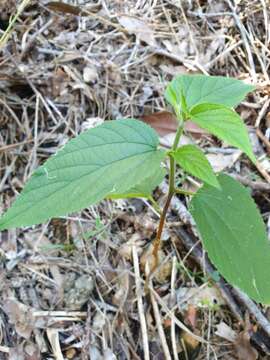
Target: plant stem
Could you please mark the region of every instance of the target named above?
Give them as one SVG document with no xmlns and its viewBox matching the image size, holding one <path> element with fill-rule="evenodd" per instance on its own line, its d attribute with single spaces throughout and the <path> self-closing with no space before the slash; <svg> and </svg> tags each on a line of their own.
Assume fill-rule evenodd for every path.
<svg viewBox="0 0 270 360">
<path fill-rule="evenodd" d="M 175 193 L 177 194 L 188 195 L 194 195 L 195 193 L 196 192 L 188 191 L 187 191 L 183 189 L 175 189 Z"/>
<path fill-rule="evenodd" d="M 152 196 L 151 195 L 148 199 L 151 203 L 151 204 L 156 212 L 161 216 L 162 212 L 162 210 L 159 206 L 158 204 Z"/>
<path fill-rule="evenodd" d="M 152 270 L 152 272 L 157 268 L 159 260 L 158 258 L 158 254 L 160 247 L 161 243 L 161 239 L 162 233 L 164 226 L 167 212 L 172 198 L 175 193 L 175 162 L 174 158 L 170 155 L 169 154 L 170 160 L 169 183 L 169 189 L 166 201 L 161 215 L 159 223 L 156 237 L 153 244 L 154 267 Z M 171 149 L 172 151 L 176 149 L 178 145 L 181 135 L 183 131 L 183 121 L 181 118 L 180 123 L 180 124 L 177 130 L 173 145 Z"/>
</svg>

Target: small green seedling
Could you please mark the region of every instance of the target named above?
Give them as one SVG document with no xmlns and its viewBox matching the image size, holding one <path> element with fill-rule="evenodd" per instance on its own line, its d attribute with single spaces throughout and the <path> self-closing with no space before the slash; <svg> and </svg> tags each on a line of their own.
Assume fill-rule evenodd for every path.
<svg viewBox="0 0 270 360">
<path fill-rule="evenodd" d="M 255 159 L 246 127 L 237 113 L 233 110 L 254 87 L 234 79 L 222 77 L 212 77 L 200 75 L 183 75 L 175 78 L 168 86 L 165 93 L 166 99 L 173 109 L 178 120 L 178 128 L 172 148 L 167 152 L 159 147 L 159 139 L 155 131 L 143 122 L 133 119 L 126 119 L 106 122 L 96 128 L 88 130 L 69 142 L 59 151 L 36 170 L 20 195 L 0 221 L 0 230 L 37 224 L 54 217 L 62 216 L 82 209 L 106 198 L 144 197 L 150 199 L 153 190 L 162 180 L 166 174 L 164 163 L 169 158 L 169 189 L 167 199 L 161 215 L 154 246 L 154 254 L 157 258 L 166 216 L 172 197 L 178 193 L 187 194 L 184 190 L 175 188 L 175 168 L 177 164 L 187 173 L 201 180 L 204 185 L 192 197 L 190 207 L 204 246 L 217 269 L 230 283 L 246 292 L 252 299 L 265 304 L 270 304 L 270 246 L 263 221 L 257 208 L 247 189 L 226 174 L 215 174 L 203 152 L 195 145 L 178 146 L 180 138 L 184 130 L 184 122 L 190 119 L 201 127 L 227 143 L 240 149 L 255 163 Z"/>
</svg>

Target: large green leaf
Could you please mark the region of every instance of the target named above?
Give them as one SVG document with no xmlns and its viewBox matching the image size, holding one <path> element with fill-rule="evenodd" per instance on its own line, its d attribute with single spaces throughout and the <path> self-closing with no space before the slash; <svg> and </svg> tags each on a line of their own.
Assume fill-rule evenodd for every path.
<svg viewBox="0 0 270 360">
<path fill-rule="evenodd" d="M 50 218 L 64 215 L 84 208 L 99 201 L 112 193 L 124 193 L 137 184 L 159 171 L 160 164 L 165 155 L 164 151 L 157 149 L 159 140 L 154 130 L 142 122 L 137 120 L 130 119 L 126 120 L 108 121 L 103 124 L 80 135 L 69 143 L 35 172 L 11 208 L 0 221 L 0 230 L 13 227 L 32 225 L 42 222 Z"/>
<path fill-rule="evenodd" d="M 156 172 L 156 173 L 149 177 L 145 179 L 140 183 L 129 189 L 126 193 L 122 194 L 117 193 L 113 193 L 108 196 L 108 198 L 112 199 L 135 198 L 149 198 L 151 195 L 154 189 L 161 183 L 165 176 L 167 172 L 164 168 L 159 168 Z"/>
<path fill-rule="evenodd" d="M 202 128 L 207 130 L 229 144 L 239 148 L 248 155 L 250 159 L 255 163 L 256 159 L 253 153 L 246 126 L 245 125 L 238 114 L 233 110 L 224 106 L 216 104 L 201 104 L 196 106 L 191 110 L 190 115 L 191 119 Z"/>
<path fill-rule="evenodd" d="M 166 100 L 174 107 L 178 106 L 183 102 L 182 97 L 184 97 L 188 109 L 198 104 L 205 103 L 212 103 L 224 105 L 230 107 L 234 107 L 242 101 L 248 93 L 255 89 L 253 85 L 248 85 L 241 81 L 227 77 L 198 75 L 181 75 L 175 77 L 169 84 L 165 93 Z"/>
<path fill-rule="evenodd" d="M 195 195 L 191 201 L 190 210 L 194 218 L 204 245 L 211 260 L 226 280 L 242 290 L 253 299 L 264 304 L 270 304 L 270 278 L 269 274 L 270 264 L 270 243 L 267 237 L 264 223 L 256 206 L 247 189 L 230 177 L 223 174 L 217 177 L 221 186 L 221 191 L 208 185 L 204 185 Z"/>
<path fill-rule="evenodd" d="M 210 164 L 203 152 L 197 147 L 193 145 L 184 145 L 177 149 L 172 155 L 176 161 L 185 171 L 207 183 L 215 187 L 219 187 L 218 181 Z"/>
</svg>

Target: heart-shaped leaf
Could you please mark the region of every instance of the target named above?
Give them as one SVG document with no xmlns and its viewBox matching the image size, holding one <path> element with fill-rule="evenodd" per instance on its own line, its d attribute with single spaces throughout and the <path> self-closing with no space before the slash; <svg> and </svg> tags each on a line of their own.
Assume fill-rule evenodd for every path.
<svg viewBox="0 0 270 360">
<path fill-rule="evenodd" d="M 206 184 L 196 193 L 191 202 L 190 209 L 202 238 L 203 244 L 208 253 L 209 257 L 218 270 L 225 278 L 229 282 L 242 290 L 253 299 L 264 304 L 270 304 L 270 278 L 269 274 L 270 264 L 270 243 L 267 237 L 264 223 L 256 206 L 247 189 L 230 177 L 223 174 L 217 177 L 222 190 L 213 187 Z"/>
</svg>

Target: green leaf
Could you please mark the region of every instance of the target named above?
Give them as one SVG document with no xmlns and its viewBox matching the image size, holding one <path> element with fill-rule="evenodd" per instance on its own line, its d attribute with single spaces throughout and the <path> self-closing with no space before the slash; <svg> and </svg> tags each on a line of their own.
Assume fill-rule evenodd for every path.
<svg viewBox="0 0 270 360">
<path fill-rule="evenodd" d="M 207 183 L 215 187 L 219 187 L 218 181 L 210 164 L 203 152 L 197 147 L 193 145 L 184 145 L 176 150 L 172 155 L 176 161 L 185 171 Z"/>
<path fill-rule="evenodd" d="M 212 103 L 224 105 L 230 107 L 234 107 L 240 103 L 244 99 L 247 94 L 255 89 L 253 85 L 248 85 L 241 81 L 227 77 L 199 75 L 181 75 L 175 77 L 169 84 L 165 92 L 166 99 L 175 109 L 175 106 L 181 104 L 181 98 L 183 94 L 186 101 L 187 107 L 189 109 L 198 104 L 205 103 Z"/>
<path fill-rule="evenodd" d="M 181 88 L 179 92 L 175 90 L 175 89 L 172 85 L 171 87 L 172 81 L 167 87 L 165 91 L 165 97 L 168 102 L 176 109 L 178 107 L 180 107 L 181 101 Z"/>
<path fill-rule="evenodd" d="M 233 110 L 224 106 L 216 104 L 201 104 L 196 106 L 191 110 L 190 115 L 191 119 L 202 128 L 207 130 L 211 133 L 223 140 L 229 144 L 234 146 L 240 149 L 247 154 L 252 161 L 256 163 L 256 159 L 253 153 L 252 148 L 246 126 L 245 125 L 238 114 Z"/>
<path fill-rule="evenodd" d="M 167 172 L 164 168 L 159 168 L 157 172 L 151 176 L 152 177 L 147 178 L 140 183 L 128 190 L 126 193 L 122 194 L 114 193 L 109 195 L 108 198 L 112 199 L 135 198 L 149 198 L 151 195 L 154 189 L 161 183 L 165 176 Z"/>
<path fill-rule="evenodd" d="M 54 217 L 58 217 L 82 209 L 103 199 L 111 193 L 124 193 L 137 184 L 159 171 L 161 162 L 165 156 L 165 152 L 157 149 L 159 141 L 158 136 L 152 128 L 138 120 L 131 119 L 127 120 L 108 121 L 98 127 L 89 130 L 72 140 L 61 150 L 35 172 L 16 201 L 0 221 L 0 230 L 15 227 L 33 225 Z"/>
<path fill-rule="evenodd" d="M 208 185 L 204 185 L 196 194 L 191 201 L 190 210 L 194 218 L 204 245 L 208 253 L 209 257 L 218 270 L 225 278 L 229 282 L 242 290 L 253 299 L 264 304 L 270 304 L 270 278 L 269 274 L 270 264 L 270 243 L 267 237 L 264 223 L 256 206 L 247 189 L 230 177 L 222 174 L 218 178 L 221 187 L 221 191 Z"/>
</svg>

